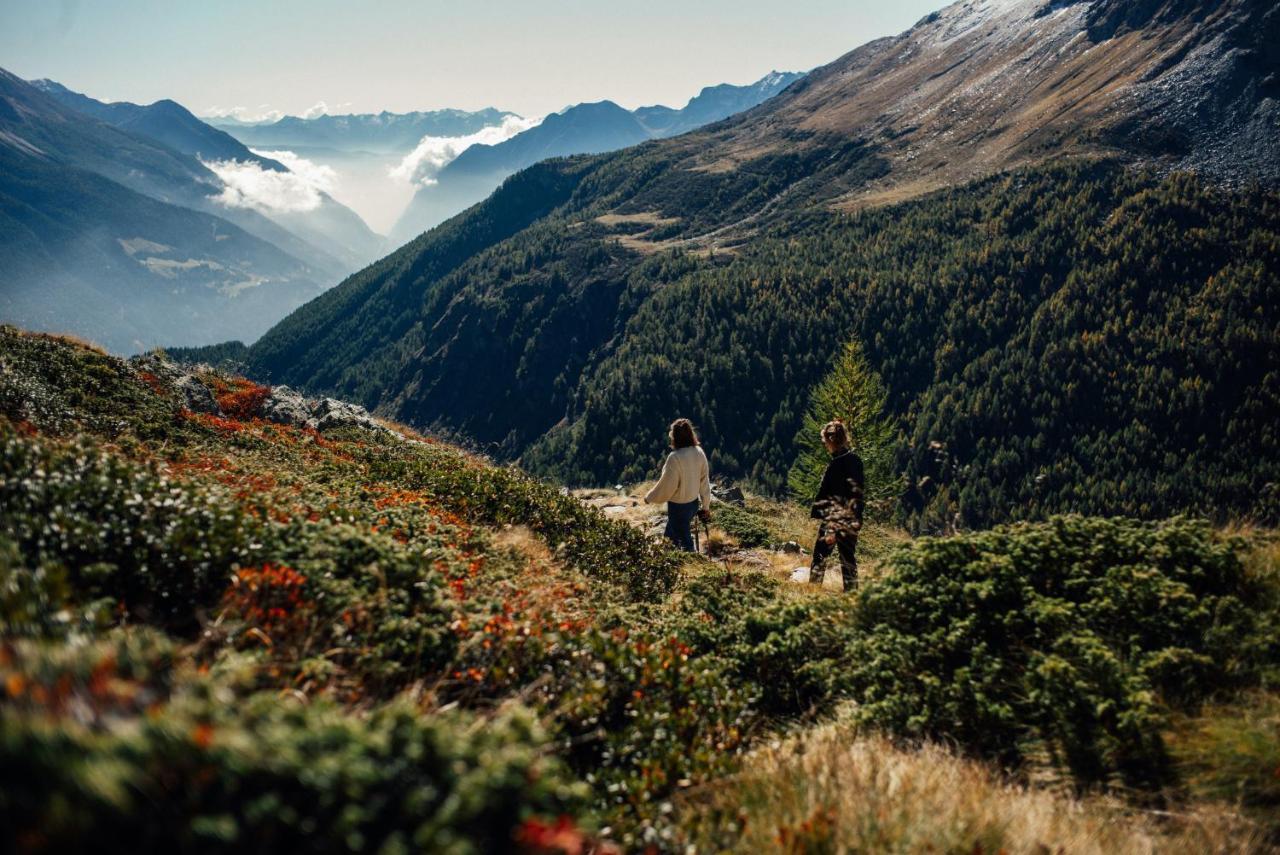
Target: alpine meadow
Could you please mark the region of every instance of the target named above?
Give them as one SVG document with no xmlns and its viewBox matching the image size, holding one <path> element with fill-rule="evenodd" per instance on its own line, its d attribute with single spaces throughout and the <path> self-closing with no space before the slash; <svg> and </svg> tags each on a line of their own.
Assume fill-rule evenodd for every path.
<svg viewBox="0 0 1280 855">
<path fill-rule="evenodd" d="M 326 0 L 287 18 L 276 8 L 62 8 L 16 0 L 0 23 L 0 362 L 0 841 L 13 853 L 115 852 L 642 853 L 1211 853 L 1280 851 L 1280 12 L 1275 0 L 963 0 L 938 10 L 809 0 L 788 11 L 752 2 L 566 14 L 554 1 L 435 12 L 414 3 L 381 3 L 359 13 Z M 339 40 L 348 47 L 319 64 L 306 51 Z"/>
</svg>

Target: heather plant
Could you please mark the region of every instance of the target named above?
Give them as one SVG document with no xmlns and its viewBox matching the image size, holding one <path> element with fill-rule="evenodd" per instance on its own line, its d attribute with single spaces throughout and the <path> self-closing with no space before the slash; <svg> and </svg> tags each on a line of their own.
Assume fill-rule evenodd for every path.
<svg viewBox="0 0 1280 855">
<path fill-rule="evenodd" d="M 1276 617 L 1270 591 L 1245 572 L 1240 559 L 1241 543 L 1219 536 L 1205 523 L 1179 519 L 1158 523 L 1070 516 L 944 539 L 921 538 L 889 559 L 889 572 L 862 592 L 856 619 L 858 637 L 849 658 L 852 687 L 862 719 L 902 735 L 953 740 L 970 751 L 1014 767 L 1044 754 L 1082 786 L 1117 780 L 1133 786 L 1156 787 L 1170 780 L 1171 767 L 1161 734 L 1170 710 L 1188 709 L 1218 692 L 1256 684 L 1277 656 Z"/>
<path fill-rule="evenodd" d="M 773 533 L 760 516 L 748 509 L 730 504 L 724 503 L 715 506 L 715 524 L 736 539 L 742 547 L 756 547 L 769 545 L 777 540 Z"/>
<path fill-rule="evenodd" d="M 63 599 L 59 591 L 74 592 L 83 600 L 110 598 L 117 610 L 166 625 L 190 629 L 200 608 L 215 605 L 234 566 L 261 554 L 261 524 L 214 488 L 170 479 L 149 466 L 102 451 L 95 443 L 81 439 L 65 445 L 23 435 L 9 424 L 0 421 L 0 526 L 17 549 L 4 562 L 5 589 L 39 589 L 47 596 Z"/>
</svg>

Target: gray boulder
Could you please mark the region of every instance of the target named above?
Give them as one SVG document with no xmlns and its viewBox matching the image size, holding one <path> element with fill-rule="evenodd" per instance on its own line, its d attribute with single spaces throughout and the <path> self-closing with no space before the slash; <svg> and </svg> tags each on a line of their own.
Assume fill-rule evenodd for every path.
<svg viewBox="0 0 1280 855">
<path fill-rule="evenodd" d="M 195 413 L 221 415 L 221 410 L 211 390 L 203 382 L 193 375 L 185 374 L 178 377 L 174 382 L 175 387 L 182 396 L 186 408 Z"/>
<path fill-rule="evenodd" d="M 330 398 L 323 398 L 315 404 L 311 411 L 311 417 L 315 428 L 321 431 L 334 428 L 349 427 L 359 427 L 372 430 L 382 430 L 381 426 L 376 423 L 364 407 Z"/>
<path fill-rule="evenodd" d="M 270 421 L 296 427 L 306 426 L 312 417 L 312 413 L 305 398 L 298 392 L 287 386 L 273 387 L 263 407 L 263 417 Z"/>
</svg>

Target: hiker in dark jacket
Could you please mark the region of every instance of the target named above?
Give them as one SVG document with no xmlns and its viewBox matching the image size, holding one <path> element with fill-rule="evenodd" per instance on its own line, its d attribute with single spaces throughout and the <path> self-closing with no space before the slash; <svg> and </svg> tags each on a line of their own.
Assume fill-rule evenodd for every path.
<svg viewBox="0 0 1280 855">
<path fill-rule="evenodd" d="M 852 591 L 857 584 L 856 545 L 863 518 L 865 481 L 862 459 L 849 447 L 848 431 L 842 421 L 834 420 L 824 426 L 821 433 L 822 442 L 832 457 L 825 472 L 811 511 L 811 517 L 822 521 L 812 554 L 810 582 L 822 584 L 824 573 L 823 563 L 834 549 L 838 550 L 845 592 Z"/>
</svg>

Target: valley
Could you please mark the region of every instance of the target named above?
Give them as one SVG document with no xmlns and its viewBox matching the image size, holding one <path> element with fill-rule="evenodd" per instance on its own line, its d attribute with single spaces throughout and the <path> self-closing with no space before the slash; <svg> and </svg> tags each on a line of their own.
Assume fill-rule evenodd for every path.
<svg viewBox="0 0 1280 855">
<path fill-rule="evenodd" d="M 741 3 L 728 18 L 684 9 L 684 32 L 641 43 L 648 10 L 571 17 L 502 4 L 440 11 L 396 3 L 290 21 L 287 35 L 256 26 L 208 103 L 243 104 L 202 120 L 175 101 L 111 101 L 0 71 L 0 836 L 14 852 L 422 852 L 579 855 L 739 853 L 1271 853 L 1280 846 L 1280 6 L 1271 0 L 959 0 L 813 68 L 703 88 L 682 107 L 625 107 L 599 94 L 607 79 L 652 86 L 706 72 L 674 48 L 703 21 L 705 58 L 738 59 L 776 10 Z M 577 101 L 560 110 L 376 110 L 387 104 L 491 103 L 486 81 L 503 80 L 516 104 L 569 68 Z M 454 26 L 481 33 L 457 101 L 441 101 L 428 72 Z M 767 35 L 780 52 L 805 25 L 852 20 L 812 3 Z M 299 83 L 286 53 L 341 43 Z M 598 52 L 618 53 L 606 74 L 579 67 Z M 392 19 L 373 47 L 347 36 Z M 186 68 L 173 81 L 203 93 L 210 81 Z M 643 47 L 643 68 L 625 69 L 626 45 Z M 544 49 L 582 32 L 569 56 Z"/>
</svg>

